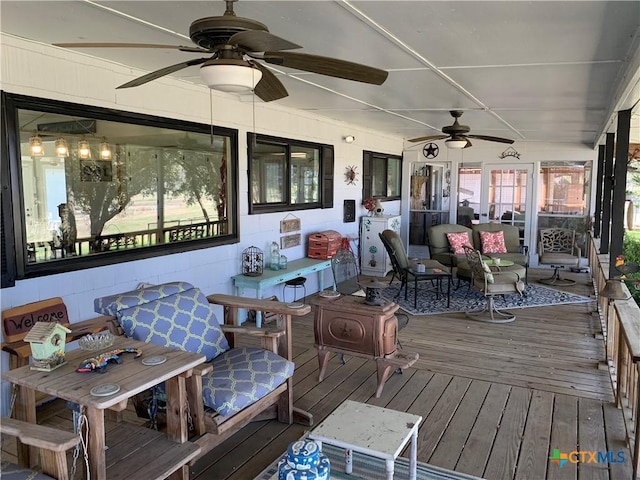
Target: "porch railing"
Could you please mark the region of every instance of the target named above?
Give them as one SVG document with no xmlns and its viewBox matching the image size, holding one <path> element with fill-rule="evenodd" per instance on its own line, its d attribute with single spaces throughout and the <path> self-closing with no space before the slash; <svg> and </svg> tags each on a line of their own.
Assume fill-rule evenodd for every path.
<svg viewBox="0 0 640 480">
<path fill-rule="evenodd" d="M 627 437 L 633 458 L 634 479 L 638 474 L 640 444 L 640 308 L 633 299 L 612 301 L 598 296 L 597 302 L 606 344 L 607 361 L 614 391 L 616 404 L 622 410 L 624 417 Z M 589 261 L 596 293 L 602 291 L 609 276 L 609 255 L 599 254 L 600 241 L 590 236 Z M 627 287 L 623 285 L 624 290 L 629 294 Z"/>
</svg>

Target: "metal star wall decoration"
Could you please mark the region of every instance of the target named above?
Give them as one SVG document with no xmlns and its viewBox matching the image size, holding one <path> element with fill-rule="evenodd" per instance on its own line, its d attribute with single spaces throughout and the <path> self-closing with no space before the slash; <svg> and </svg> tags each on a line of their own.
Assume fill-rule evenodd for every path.
<svg viewBox="0 0 640 480">
<path fill-rule="evenodd" d="M 437 157 L 438 153 L 439 153 L 439 149 L 438 145 L 432 142 L 431 142 L 424 145 L 423 150 L 423 154 L 426 158 L 431 159 Z"/>
</svg>

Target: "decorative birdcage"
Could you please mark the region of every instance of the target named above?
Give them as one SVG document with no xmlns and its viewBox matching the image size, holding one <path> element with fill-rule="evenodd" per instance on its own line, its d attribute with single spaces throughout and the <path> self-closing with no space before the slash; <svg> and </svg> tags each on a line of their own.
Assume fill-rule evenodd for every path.
<svg viewBox="0 0 640 480">
<path fill-rule="evenodd" d="M 264 255 L 262 250 L 254 246 L 246 248 L 242 253 L 242 273 L 247 276 L 257 276 L 262 275 L 263 271 Z"/>
</svg>

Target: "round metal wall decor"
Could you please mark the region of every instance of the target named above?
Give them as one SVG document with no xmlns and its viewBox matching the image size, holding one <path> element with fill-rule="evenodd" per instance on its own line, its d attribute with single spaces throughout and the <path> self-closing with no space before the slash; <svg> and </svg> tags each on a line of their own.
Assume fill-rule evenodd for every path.
<svg viewBox="0 0 640 480">
<path fill-rule="evenodd" d="M 432 142 L 425 144 L 423 148 L 423 154 L 426 158 L 431 159 L 432 159 L 437 157 L 439 153 L 439 149 L 438 145 Z"/>
</svg>

